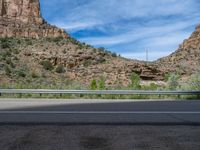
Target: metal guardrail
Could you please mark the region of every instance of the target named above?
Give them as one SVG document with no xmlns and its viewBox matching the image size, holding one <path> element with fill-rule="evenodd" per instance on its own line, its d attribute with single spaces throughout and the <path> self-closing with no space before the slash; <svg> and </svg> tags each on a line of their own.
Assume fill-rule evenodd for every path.
<svg viewBox="0 0 200 150">
<path fill-rule="evenodd" d="M 135 90 L 58 90 L 40 89 L 0 89 L 0 95 L 3 94 L 78 94 L 95 95 L 200 95 L 200 91 L 153 91 Z"/>
</svg>

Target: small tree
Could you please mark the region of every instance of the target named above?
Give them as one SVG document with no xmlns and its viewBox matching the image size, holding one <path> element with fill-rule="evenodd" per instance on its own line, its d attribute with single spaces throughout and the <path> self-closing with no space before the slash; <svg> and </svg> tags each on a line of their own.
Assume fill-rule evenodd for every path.
<svg viewBox="0 0 200 150">
<path fill-rule="evenodd" d="M 178 83 L 179 78 L 179 75 L 173 73 L 171 74 L 170 74 L 167 82 L 168 84 L 168 89 L 172 90 L 176 90 L 179 86 L 179 81 Z"/>
<path fill-rule="evenodd" d="M 133 73 L 130 78 L 131 82 L 130 87 L 134 89 L 140 89 L 140 80 L 141 80 L 139 75 L 135 73 Z"/>
<path fill-rule="evenodd" d="M 90 89 L 92 90 L 96 90 L 97 88 L 97 83 L 95 79 L 93 79 L 90 84 Z"/>
</svg>

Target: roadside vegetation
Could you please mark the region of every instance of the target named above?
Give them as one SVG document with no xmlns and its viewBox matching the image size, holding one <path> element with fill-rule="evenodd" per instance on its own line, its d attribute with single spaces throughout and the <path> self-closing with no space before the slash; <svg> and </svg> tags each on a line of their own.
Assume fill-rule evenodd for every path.
<svg viewBox="0 0 200 150">
<path fill-rule="evenodd" d="M 27 81 L 21 81 L 16 83 L 12 83 L 9 85 L 0 83 L 0 88 L 4 88 L 5 89 L 9 88 L 14 89 L 55 89 L 78 90 L 119 90 L 118 88 L 106 86 L 106 81 L 105 77 L 100 77 L 99 79 L 95 79 L 91 80 L 89 85 L 80 85 L 80 84 L 75 82 L 75 81 L 68 80 L 64 78 L 57 80 L 51 81 L 47 79 L 46 82 L 42 82 L 45 80 L 40 77 L 39 78 L 37 74 L 33 73 L 32 76 L 32 80 Z M 168 78 L 166 84 L 167 82 L 166 86 L 160 86 L 154 83 L 152 83 L 148 85 L 142 85 L 140 84 L 141 80 L 139 76 L 135 73 L 134 72 L 130 78 L 130 84 L 126 87 L 121 86 L 120 90 L 175 90 L 185 90 L 200 91 L 200 73 L 191 76 L 186 83 L 181 83 L 177 74 L 170 74 Z M 164 96 L 158 95 L 87 95 L 63 94 L 59 95 L 59 94 L 24 94 L 23 95 L 17 94 L 7 95 L 9 94 L 1 94 L 1 97 L 12 97 L 35 98 L 53 98 L 70 99 L 83 98 L 88 99 L 92 98 L 99 99 L 195 99 L 200 97 L 194 96 L 188 96 L 168 95 Z M 24 76 L 22 72 L 21 76 Z M 31 84 L 26 84 L 29 83 Z"/>
</svg>

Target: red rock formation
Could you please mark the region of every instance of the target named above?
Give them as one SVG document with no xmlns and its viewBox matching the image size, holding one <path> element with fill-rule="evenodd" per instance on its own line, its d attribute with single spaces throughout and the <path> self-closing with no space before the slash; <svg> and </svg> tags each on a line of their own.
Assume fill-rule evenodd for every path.
<svg viewBox="0 0 200 150">
<path fill-rule="evenodd" d="M 155 63 L 157 63 L 159 68 L 163 70 L 167 70 L 169 72 L 175 71 L 181 73 L 179 74 L 188 75 L 198 72 L 196 71 L 200 71 L 200 25 L 198 26 L 197 26 L 195 30 L 189 38 L 185 40 L 184 41 L 175 52 L 168 56 L 160 59 Z"/>
<path fill-rule="evenodd" d="M 67 33 L 63 30 L 51 25 L 47 24 L 41 16 L 39 0 L 0 0 L 0 37 L 27 37 L 31 38 L 50 37 L 64 37 L 64 38 L 68 37 Z"/>
</svg>

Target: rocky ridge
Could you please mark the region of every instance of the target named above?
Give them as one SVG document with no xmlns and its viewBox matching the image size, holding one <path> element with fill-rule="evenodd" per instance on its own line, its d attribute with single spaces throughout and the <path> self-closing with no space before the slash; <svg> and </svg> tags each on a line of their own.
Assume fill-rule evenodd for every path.
<svg viewBox="0 0 200 150">
<path fill-rule="evenodd" d="M 40 6 L 39 0 L 0 0 L 0 37 L 24 37 L 31 38 L 52 37 L 64 37 L 64 38 L 68 37 L 68 35 L 65 31 L 54 26 L 52 26 L 45 22 L 45 20 L 41 17 Z"/>
<path fill-rule="evenodd" d="M 200 25 L 198 25 L 195 30 L 189 38 L 185 40 L 184 41 L 175 52 L 168 56 L 160 59 L 157 61 L 156 62 L 157 65 L 160 69 L 165 71 L 166 72 L 176 72 L 183 76 L 187 76 L 197 72 L 198 71 L 200 71 Z"/>
</svg>

